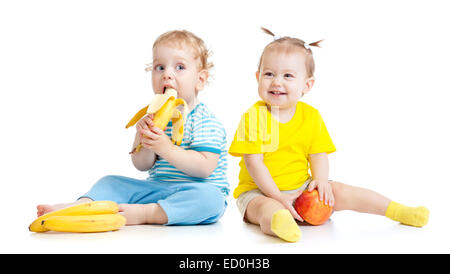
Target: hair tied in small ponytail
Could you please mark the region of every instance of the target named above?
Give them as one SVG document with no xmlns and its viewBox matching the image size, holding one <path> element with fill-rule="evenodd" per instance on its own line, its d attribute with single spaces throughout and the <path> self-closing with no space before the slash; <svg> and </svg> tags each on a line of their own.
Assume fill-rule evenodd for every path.
<svg viewBox="0 0 450 274">
<path fill-rule="evenodd" d="M 306 69 L 308 77 L 314 77 L 315 65 L 313 57 L 313 53 L 311 48 L 312 46 L 321 48 L 321 43 L 324 39 L 314 42 L 310 43 L 306 43 L 305 41 L 300 39 L 287 36 L 277 36 L 271 31 L 261 26 L 261 30 L 265 33 L 272 36 L 274 40 L 266 45 L 260 57 L 258 65 L 258 71 L 260 70 L 264 54 L 269 48 L 274 47 L 281 45 L 290 45 L 306 50 L 305 55 L 306 53 L 306 61 L 305 59 Z"/>
<path fill-rule="evenodd" d="M 311 45 L 312 46 L 313 46 L 321 48 L 320 43 L 325 39 L 323 39 L 312 43 L 309 43 L 307 46 L 305 42 L 305 49 L 308 45 L 309 49 Z"/>
<path fill-rule="evenodd" d="M 265 28 L 261 26 L 261 28 L 265 33 L 270 35 L 273 36 L 274 40 L 274 41 L 279 39 L 283 37 L 276 35 L 272 32 L 266 28 Z"/>
</svg>

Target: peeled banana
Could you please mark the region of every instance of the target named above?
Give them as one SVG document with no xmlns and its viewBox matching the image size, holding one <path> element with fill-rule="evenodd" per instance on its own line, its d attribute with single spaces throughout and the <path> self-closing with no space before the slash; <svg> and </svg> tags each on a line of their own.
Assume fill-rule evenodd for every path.
<svg viewBox="0 0 450 274">
<path fill-rule="evenodd" d="M 153 120 L 155 126 L 163 130 L 164 130 L 171 119 L 172 122 L 172 142 L 177 145 L 181 144 L 183 138 L 185 118 L 188 112 L 187 104 L 184 99 L 177 98 L 178 95 L 176 90 L 168 87 L 163 94 L 157 94 L 153 99 L 149 105 L 143 108 L 130 120 L 126 126 L 127 128 L 135 124 L 146 114 L 155 114 Z M 139 152 L 141 148 L 141 144 L 140 144 L 129 153 Z M 176 107 L 180 105 L 184 106 L 182 114 Z"/>
<path fill-rule="evenodd" d="M 70 216 L 53 216 L 43 220 L 41 225 L 45 228 L 49 230 L 61 232 L 103 232 L 116 230 L 125 225 L 126 221 L 125 217 L 119 214 L 100 214 L 98 215 L 92 215 Z"/>
<path fill-rule="evenodd" d="M 92 202 L 84 203 L 65 208 L 48 213 L 41 216 L 34 220 L 29 226 L 29 230 L 33 232 L 44 232 L 50 230 L 44 226 L 43 226 L 42 222 L 45 220 L 55 216 L 73 216 L 88 215 L 92 216 L 97 215 L 112 214 L 116 214 L 118 211 L 118 204 L 112 201 L 94 201 Z"/>
</svg>

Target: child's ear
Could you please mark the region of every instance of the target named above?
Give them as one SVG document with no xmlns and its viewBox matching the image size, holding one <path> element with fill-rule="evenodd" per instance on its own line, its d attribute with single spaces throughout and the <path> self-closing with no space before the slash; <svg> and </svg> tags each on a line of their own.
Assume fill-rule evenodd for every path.
<svg viewBox="0 0 450 274">
<path fill-rule="evenodd" d="M 260 73 L 258 70 L 256 73 L 256 78 L 259 83 L 259 79 Z"/>
<path fill-rule="evenodd" d="M 313 77 L 311 77 L 306 80 L 305 87 L 302 92 L 302 96 L 308 93 L 312 88 L 315 82 L 315 78 Z"/>
<path fill-rule="evenodd" d="M 209 72 L 205 69 L 204 69 L 199 72 L 198 79 L 196 87 L 197 91 L 203 90 L 203 89 L 205 86 L 209 76 Z"/>
</svg>

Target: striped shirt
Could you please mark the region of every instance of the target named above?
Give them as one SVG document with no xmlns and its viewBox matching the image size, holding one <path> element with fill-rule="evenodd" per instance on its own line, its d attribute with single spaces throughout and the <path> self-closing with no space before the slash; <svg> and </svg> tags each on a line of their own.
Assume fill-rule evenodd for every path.
<svg viewBox="0 0 450 274">
<path fill-rule="evenodd" d="M 206 178 L 192 177 L 179 170 L 164 159 L 158 155 L 154 165 L 149 171 L 149 179 L 160 179 L 165 181 L 196 182 L 213 184 L 221 189 L 226 197 L 229 193 L 229 184 L 227 178 L 227 154 L 226 133 L 224 127 L 210 110 L 203 103 L 199 103 L 187 116 L 184 126 L 184 130 L 183 139 L 180 147 L 186 150 L 193 150 L 201 152 L 210 152 L 219 154 L 218 164 L 210 176 Z M 165 132 L 170 138 L 172 131 L 172 122 L 168 123 Z"/>
</svg>

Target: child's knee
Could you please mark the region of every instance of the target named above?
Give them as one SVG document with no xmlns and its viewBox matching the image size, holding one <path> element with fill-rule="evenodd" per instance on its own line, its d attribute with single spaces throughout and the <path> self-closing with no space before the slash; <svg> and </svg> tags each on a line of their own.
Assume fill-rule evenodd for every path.
<svg viewBox="0 0 450 274">
<path fill-rule="evenodd" d="M 114 175 L 106 175 L 98 180 L 95 185 L 98 186 L 106 187 L 111 185 L 118 181 L 118 176 Z"/>
<path fill-rule="evenodd" d="M 342 193 L 345 189 L 345 184 L 341 183 L 342 182 L 330 181 L 331 187 L 332 185 L 332 190 L 334 195 L 338 195 Z"/>
<path fill-rule="evenodd" d="M 116 195 L 118 191 L 117 191 L 115 186 L 118 181 L 119 181 L 118 176 L 116 176 L 109 175 L 101 178 L 94 184 L 88 192 L 81 196 L 87 198 L 88 198 L 95 201 L 102 200 L 109 200 L 113 201 L 118 202 Z"/>
<path fill-rule="evenodd" d="M 227 205 L 225 197 L 218 187 L 203 183 L 190 183 L 184 185 L 175 193 L 162 200 L 159 200 L 158 203 L 168 216 L 168 225 L 183 225 L 208 224 L 217 222 L 223 215 Z"/>
<path fill-rule="evenodd" d="M 199 204 L 203 210 L 211 215 L 217 214 L 222 212 L 224 208 L 224 204 L 226 203 L 225 197 L 217 187 L 209 185 L 197 188 L 199 200 Z"/>
<path fill-rule="evenodd" d="M 194 204 L 196 205 L 192 208 L 203 216 L 200 218 L 204 220 L 199 223 L 203 224 L 207 224 L 217 222 L 222 216 L 226 208 L 226 201 L 225 196 L 221 193 L 220 189 L 214 186 L 210 185 L 199 185 L 194 187 L 195 189 L 194 191 L 196 196 Z"/>
<path fill-rule="evenodd" d="M 348 196 L 349 198 L 348 192 L 349 194 L 348 188 L 349 190 L 348 185 L 345 184 L 340 182 L 331 181 L 330 183 L 331 183 L 333 194 L 335 201 L 334 207 L 334 211 L 338 211 L 343 210 L 348 208 L 350 202 Z"/>
</svg>

